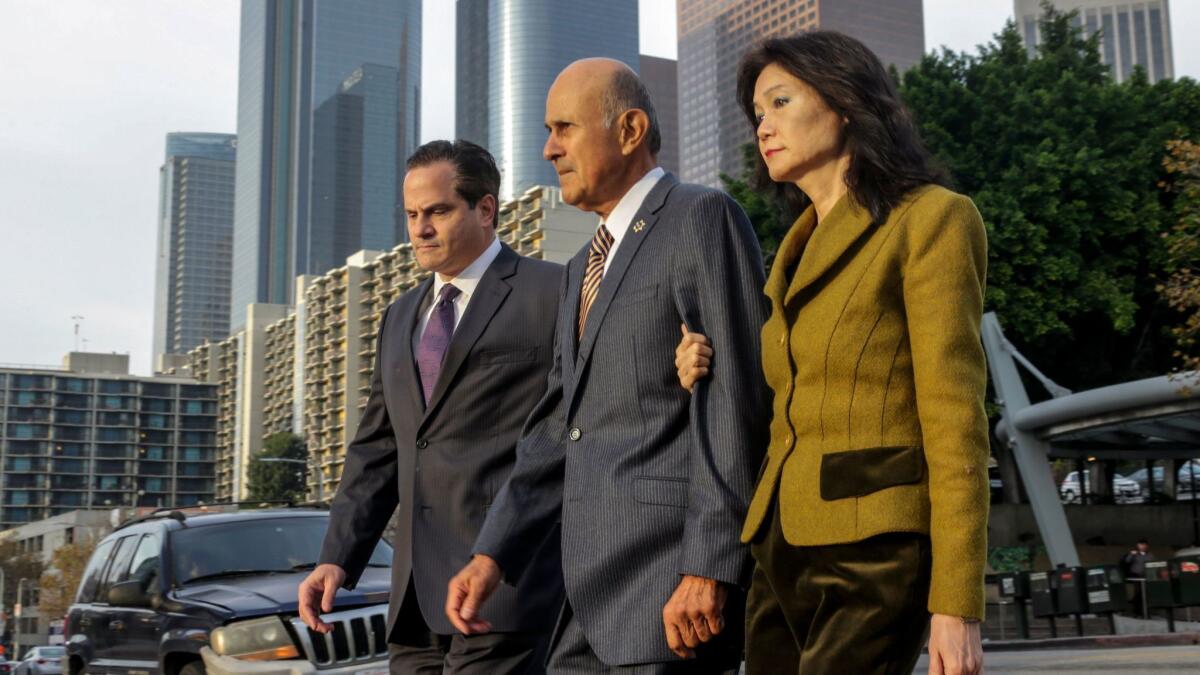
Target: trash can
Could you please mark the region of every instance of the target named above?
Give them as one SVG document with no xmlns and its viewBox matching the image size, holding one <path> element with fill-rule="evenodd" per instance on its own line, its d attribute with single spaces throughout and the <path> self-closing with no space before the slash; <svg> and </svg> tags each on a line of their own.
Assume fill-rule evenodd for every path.
<svg viewBox="0 0 1200 675">
<path fill-rule="evenodd" d="M 1171 575 L 1176 583 L 1178 604 L 1185 607 L 1200 606 L 1200 555 L 1195 555 L 1176 558 L 1170 561 Z"/>
<path fill-rule="evenodd" d="M 1110 613 L 1128 610 L 1129 606 L 1125 591 L 1125 583 L 1123 575 L 1118 567 L 1113 564 L 1087 568 L 1086 573 L 1086 598 L 1088 610 L 1093 613 Z"/>
<path fill-rule="evenodd" d="M 1055 590 L 1057 614 L 1062 615 L 1076 615 L 1088 613 L 1086 580 L 1083 567 L 1065 567 L 1054 570 L 1052 575 L 1056 583 L 1051 584 Z"/>
<path fill-rule="evenodd" d="M 1145 563 L 1145 589 L 1147 605 L 1151 608 L 1172 608 L 1178 605 L 1177 580 L 1171 572 L 1171 561 L 1153 561 Z"/>
<path fill-rule="evenodd" d="M 1028 573 L 1028 586 L 1033 615 L 1040 618 L 1055 616 L 1058 612 L 1054 589 L 1055 578 L 1050 572 Z"/>
</svg>

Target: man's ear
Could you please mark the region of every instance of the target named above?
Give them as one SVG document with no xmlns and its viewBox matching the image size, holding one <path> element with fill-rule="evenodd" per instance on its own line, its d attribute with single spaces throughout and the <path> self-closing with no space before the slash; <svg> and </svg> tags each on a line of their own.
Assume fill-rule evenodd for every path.
<svg viewBox="0 0 1200 675">
<path fill-rule="evenodd" d="M 633 153 L 645 140 L 649 130 L 649 118 L 645 111 L 635 108 L 626 111 L 619 116 L 617 121 L 618 133 L 618 140 L 621 146 L 621 153 L 627 156 Z"/>
<path fill-rule="evenodd" d="M 491 222 L 494 228 L 498 226 L 497 214 L 498 210 L 498 206 L 496 196 L 489 194 L 485 194 L 479 201 L 477 206 L 480 210 L 482 218 L 485 222 Z"/>
</svg>

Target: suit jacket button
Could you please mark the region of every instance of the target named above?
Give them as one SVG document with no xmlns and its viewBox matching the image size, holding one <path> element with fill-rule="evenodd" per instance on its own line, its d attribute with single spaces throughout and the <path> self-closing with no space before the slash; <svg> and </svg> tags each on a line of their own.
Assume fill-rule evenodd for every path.
<svg viewBox="0 0 1200 675">
<path fill-rule="evenodd" d="M 428 446 L 428 441 L 424 439 L 419 439 L 416 443 L 416 447 L 419 449 L 426 449 Z"/>
<path fill-rule="evenodd" d="M 569 430 L 569 436 L 570 440 L 574 441 L 578 441 L 582 438 L 582 433 L 580 429 L 576 427 Z"/>
</svg>

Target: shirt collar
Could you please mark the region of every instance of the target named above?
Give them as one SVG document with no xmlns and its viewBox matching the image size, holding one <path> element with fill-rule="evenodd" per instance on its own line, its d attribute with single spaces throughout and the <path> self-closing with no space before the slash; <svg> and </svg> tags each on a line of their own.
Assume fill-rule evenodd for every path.
<svg viewBox="0 0 1200 675">
<path fill-rule="evenodd" d="M 603 223 L 607 228 L 614 239 L 613 248 L 620 244 L 634 217 L 640 209 L 647 196 L 660 179 L 665 175 L 665 170 L 660 167 L 656 167 L 647 173 L 629 189 Z"/>
<path fill-rule="evenodd" d="M 478 285 L 481 278 L 501 251 L 501 244 L 497 235 L 482 254 L 478 257 L 455 277 L 444 282 L 439 274 L 434 273 L 434 285 L 432 291 L 432 297 L 437 298 L 443 286 L 451 282 L 459 290 L 464 301 L 469 299 Z"/>
</svg>

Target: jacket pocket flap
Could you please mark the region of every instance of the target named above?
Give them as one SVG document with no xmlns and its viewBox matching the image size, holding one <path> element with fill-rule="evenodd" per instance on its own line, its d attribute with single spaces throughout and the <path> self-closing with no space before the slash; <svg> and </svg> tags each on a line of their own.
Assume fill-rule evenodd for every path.
<svg viewBox="0 0 1200 675">
<path fill-rule="evenodd" d="M 538 347 L 499 350 L 491 350 L 481 351 L 478 358 L 481 365 L 487 365 L 503 363 L 524 362 L 536 360 Z"/>
<path fill-rule="evenodd" d="M 634 490 L 634 497 L 640 503 L 671 506 L 686 508 L 688 500 L 688 483 L 686 479 L 659 478 L 642 478 L 635 479 Z"/>
<path fill-rule="evenodd" d="M 822 499 L 827 501 L 862 496 L 893 486 L 919 483 L 924 478 L 925 462 L 922 446 L 891 446 L 847 451 L 828 454 L 822 457 L 820 473 L 820 494 Z"/>
</svg>

